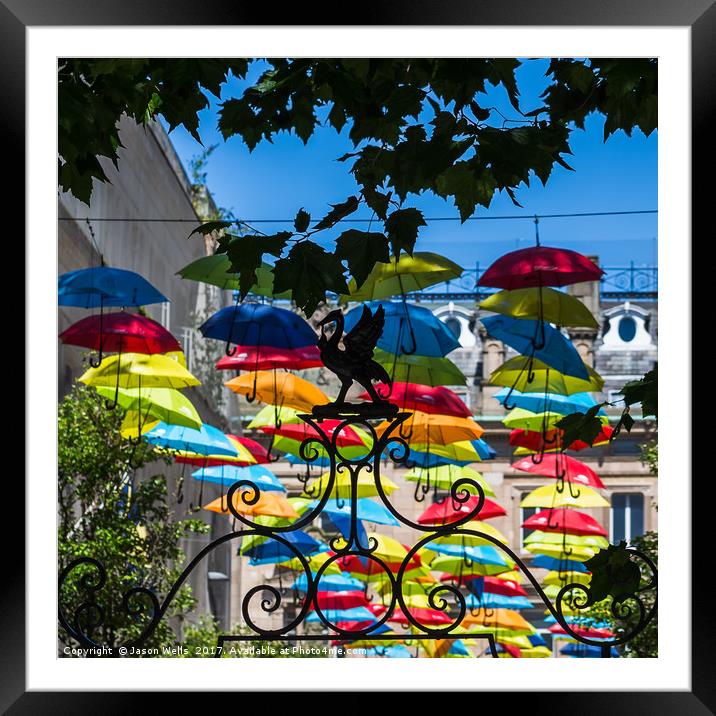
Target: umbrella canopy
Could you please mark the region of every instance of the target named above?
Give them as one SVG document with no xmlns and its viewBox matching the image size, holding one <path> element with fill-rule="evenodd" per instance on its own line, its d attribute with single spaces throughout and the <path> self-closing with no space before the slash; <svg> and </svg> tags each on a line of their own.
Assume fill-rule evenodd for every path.
<svg viewBox="0 0 716 716">
<path fill-rule="evenodd" d="M 226 455 L 232 457 L 238 457 L 239 453 L 235 444 L 231 443 L 225 435 L 218 429 L 206 424 L 197 429 L 161 422 L 143 436 L 147 442 L 167 450 L 184 451 L 200 455 Z"/>
<path fill-rule="evenodd" d="M 267 491 L 286 492 L 285 488 L 274 474 L 263 465 L 253 465 L 241 467 L 230 465 L 221 465 L 202 468 L 192 473 L 192 477 L 197 480 L 219 484 L 227 488 L 233 483 L 239 481 L 249 481 L 262 490 Z"/>
<path fill-rule="evenodd" d="M 447 445 L 452 443 L 477 439 L 484 433 L 484 429 L 471 418 L 465 418 L 425 413 L 416 410 L 401 426 L 401 432 L 410 434 L 409 442 L 419 444 L 429 443 L 430 444 Z M 376 432 L 380 436 L 391 427 L 392 422 L 387 420 L 376 426 Z"/>
<path fill-rule="evenodd" d="M 492 546 L 495 543 L 477 535 L 458 533 L 456 534 L 446 534 L 436 539 L 436 543 L 443 544 L 454 544 L 471 546 L 488 545 Z M 459 527 L 462 530 L 474 530 L 493 537 L 504 544 L 508 544 L 509 542 L 506 536 L 495 527 L 488 523 L 480 520 L 473 520 Z"/>
<path fill-rule="evenodd" d="M 425 557 L 426 561 L 431 561 L 434 557 L 432 553 L 442 554 L 452 556 L 462 557 L 474 563 L 495 565 L 507 568 L 511 568 L 512 564 L 498 549 L 491 545 L 475 546 L 471 547 L 455 544 L 451 544 L 441 543 L 437 541 L 429 543 L 423 548 L 426 550 Z"/>
<path fill-rule="evenodd" d="M 346 470 L 336 474 L 331 490 L 331 499 L 337 500 L 342 504 L 351 498 L 352 488 L 351 477 Z M 373 497 L 378 495 L 374 475 L 362 471 L 358 476 L 356 488 L 358 493 L 357 498 Z M 330 483 L 330 471 L 306 485 L 303 495 L 313 499 L 318 499 L 323 496 Z M 386 495 L 389 495 L 399 487 L 387 477 L 381 476 L 381 484 Z"/>
<path fill-rule="evenodd" d="M 262 464 L 270 462 L 268 452 L 266 448 L 255 440 L 241 436 L 237 436 L 232 434 L 227 434 L 227 437 L 233 442 L 237 442 L 244 447 L 248 451 L 258 464 Z"/>
<path fill-rule="evenodd" d="M 412 256 L 403 253 L 397 258 L 392 255 L 389 263 L 377 262 L 359 288 L 353 278 L 349 283 L 349 295 L 341 298 L 346 301 L 369 301 L 413 292 L 460 277 L 463 271 L 461 267 L 443 256 L 428 252 L 414 252 Z"/>
<path fill-rule="evenodd" d="M 253 375 L 247 374 L 225 382 L 226 386 L 234 392 L 248 396 L 255 395 L 256 399 L 272 405 L 286 406 L 310 413 L 315 405 L 320 405 L 329 402 L 328 398 L 318 387 L 299 377 L 290 373 L 277 374 L 273 371 L 260 371 Z"/>
<path fill-rule="evenodd" d="M 478 282 L 479 286 L 487 286 L 511 290 L 522 288 L 545 286 L 563 286 L 581 282 L 598 281 L 605 272 L 583 255 L 567 249 L 540 246 L 536 246 L 510 252 L 499 258 L 483 273 Z"/>
<path fill-rule="evenodd" d="M 479 496 L 474 496 L 462 503 L 458 503 L 448 497 L 441 502 L 432 504 L 418 518 L 419 524 L 434 524 L 441 525 L 457 521 L 473 511 L 477 507 Z M 495 502 L 486 497 L 478 518 L 483 520 L 506 515 L 505 510 Z"/>
<path fill-rule="evenodd" d="M 300 455 L 300 451 L 301 441 L 286 437 L 280 434 L 275 434 L 273 441 L 273 449 L 294 455 Z M 348 445 L 340 448 L 342 456 L 351 459 L 365 457 L 368 451 L 365 445 L 361 446 L 356 445 L 354 446 Z M 322 446 L 312 445 L 319 452 L 315 462 L 310 460 L 308 464 L 318 467 L 328 467 L 330 464 L 330 460 Z M 307 464 L 302 459 L 295 459 L 293 464 L 300 463 Z"/>
<path fill-rule="evenodd" d="M 378 622 L 373 613 L 363 606 L 360 606 L 349 609 L 327 610 L 321 610 L 323 618 L 331 624 L 339 627 L 359 631 L 353 627 L 346 627 L 346 623 L 353 623 L 362 624 L 361 629 L 368 625 Z M 323 623 L 317 612 L 311 611 L 304 620 L 308 623 Z"/>
<path fill-rule="evenodd" d="M 240 554 L 250 557 L 250 563 L 254 565 L 259 564 L 272 564 L 295 558 L 296 552 L 282 542 L 261 536 L 261 539 L 247 540 L 241 545 Z M 300 553 L 305 556 L 321 551 L 325 551 L 327 548 L 311 536 L 300 530 L 282 533 L 281 537 L 289 543 Z"/>
<path fill-rule="evenodd" d="M 591 581 L 591 573 L 560 573 L 556 571 L 551 571 L 546 575 L 542 581 L 542 585 L 548 585 L 558 586 L 560 589 L 567 584 L 574 582 L 588 586 Z M 551 620 L 555 620 L 553 616 Z"/>
<path fill-rule="evenodd" d="M 94 387 L 98 394 L 108 399 L 114 399 L 116 392 L 117 398 L 117 404 L 124 409 L 137 414 L 134 424 L 138 421 L 143 425 L 147 420 L 158 421 L 198 429 L 202 426 L 202 421 L 196 409 L 188 398 L 176 389 L 168 388 L 118 388 L 99 385 Z"/>
<path fill-rule="evenodd" d="M 565 533 L 576 535 L 591 535 L 607 537 L 606 530 L 592 517 L 587 514 L 571 508 L 557 508 L 544 510 L 533 515 L 523 522 L 522 526 L 528 529 L 541 530 L 545 532 Z"/>
<path fill-rule="evenodd" d="M 592 445 L 581 440 L 575 440 L 568 445 L 562 445 L 563 430 L 559 429 L 548 430 L 545 434 L 536 431 L 512 430 L 509 439 L 510 445 L 523 448 L 535 452 L 557 450 L 563 448 L 577 451 L 609 442 L 614 429 L 608 425 L 602 425 L 601 430 L 595 438 Z"/>
<path fill-rule="evenodd" d="M 237 346 L 236 352 L 232 355 L 225 355 L 216 362 L 216 369 L 242 370 L 246 371 L 267 370 L 275 368 L 280 368 L 288 370 L 300 370 L 323 366 L 317 346 L 311 345 L 293 349 L 276 348 L 269 346 Z"/>
<path fill-rule="evenodd" d="M 217 286 L 224 290 L 240 290 L 240 284 L 238 275 L 230 272 L 231 262 L 226 254 L 214 254 L 214 255 L 202 257 L 192 262 L 176 273 L 183 279 L 198 281 Z M 253 294 L 278 298 L 291 298 L 291 290 L 280 294 L 274 294 L 273 287 L 273 269 L 269 264 L 264 262 L 256 271 L 257 281 L 255 285 L 251 287 L 249 293 Z"/>
<path fill-rule="evenodd" d="M 58 305 L 88 308 L 139 306 L 165 302 L 169 300 L 140 275 L 132 271 L 102 266 L 102 267 L 89 268 L 68 272 L 58 277 Z"/>
<path fill-rule="evenodd" d="M 60 340 L 65 344 L 78 346 L 98 351 L 111 352 L 123 352 L 151 354 L 181 351 L 181 347 L 176 338 L 159 323 L 140 314 L 122 311 L 112 313 L 89 316 L 73 324 L 59 335 Z"/>
<path fill-rule="evenodd" d="M 551 570 L 557 570 L 562 573 L 569 572 L 577 572 L 584 573 L 589 572 L 582 563 L 574 560 L 553 558 L 545 555 L 537 555 L 533 561 L 533 567 Z"/>
<path fill-rule="evenodd" d="M 423 625 L 430 626 L 436 626 L 450 624 L 455 620 L 443 612 L 435 609 L 414 607 L 409 609 L 410 614 L 414 620 Z M 412 623 L 401 609 L 397 606 L 387 621 L 393 623 L 398 623 L 404 625 L 410 625 Z"/>
<path fill-rule="evenodd" d="M 468 595 L 466 602 L 467 609 L 478 609 L 482 608 L 487 609 L 499 608 L 516 610 L 523 609 L 530 609 L 534 606 L 527 597 L 521 596 L 509 596 L 487 593 L 483 593 L 481 597 L 478 597 L 473 594 Z"/>
<path fill-rule="evenodd" d="M 462 624 L 465 625 L 483 626 L 487 628 L 497 629 L 504 629 L 515 633 L 530 634 L 536 630 L 515 610 L 501 608 L 488 610 L 484 609 L 478 609 L 475 613 L 469 612 L 464 617 Z"/>
<path fill-rule="evenodd" d="M 471 412 L 454 392 L 442 386 L 432 386 L 415 383 L 394 382 L 390 396 L 391 402 L 398 404 L 403 410 L 414 411 L 421 411 L 425 413 L 447 415 L 466 418 L 472 416 Z M 366 392 L 358 396 L 362 399 L 366 400 L 370 399 L 370 395 Z"/>
<path fill-rule="evenodd" d="M 398 355 L 381 350 L 375 349 L 373 359 L 385 368 L 394 382 L 413 382 L 427 385 L 433 387 L 438 386 L 461 385 L 466 385 L 466 378 L 455 364 L 447 358 L 441 358 L 419 355 Z"/>
<path fill-rule="evenodd" d="M 262 492 L 257 502 L 252 505 L 246 504 L 241 498 L 239 490 L 232 496 L 232 504 L 236 512 L 248 515 L 266 515 L 280 517 L 299 517 L 286 498 L 282 494 L 275 492 Z M 225 495 L 214 500 L 203 508 L 207 510 L 223 514 L 230 514 Z"/>
<path fill-rule="evenodd" d="M 116 388 L 174 388 L 179 389 L 199 385 L 200 381 L 177 361 L 160 354 L 123 353 L 106 357 L 98 367 L 89 368 L 78 380 L 88 385 L 97 386 L 108 386 Z"/>
<path fill-rule="evenodd" d="M 362 438 L 351 426 L 343 425 L 342 421 L 336 420 L 324 420 L 321 424 L 321 428 L 330 439 L 334 440 L 334 433 L 340 428 L 339 433 L 335 435 L 336 445 L 340 447 L 350 446 L 364 448 L 366 447 Z M 309 423 L 288 423 L 279 426 L 267 425 L 260 428 L 264 433 L 278 435 L 301 442 L 309 438 L 318 438 L 319 434 Z"/>
<path fill-rule="evenodd" d="M 569 490 L 559 491 L 557 483 L 538 487 L 527 495 L 520 503 L 521 507 L 555 508 L 564 507 L 584 508 L 597 507 L 608 507 L 610 503 L 590 487 L 579 487 L 577 496 L 572 495 Z"/>
<path fill-rule="evenodd" d="M 533 355 L 545 364 L 565 374 L 587 380 L 589 376 L 585 365 L 573 344 L 561 332 L 545 322 L 527 319 L 518 319 L 507 316 L 499 315 L 481 318 L 483 325 L 490 335 L 526 355 Z"/>
<path fill-rule="evenodd" d="M 343 592 L 347 590 L 359 590 L 363 591 L 365 587 L 364 583 L 360 580 L 341 573 L 335 574 L 327 574 L 323 573 L 318 586 L 319 593 L 332 592 Z M 301 592 L 307 592 L 308 586 L 308 580 L 306 574 L 304 573 L 299 575 L 295 582 L 291 588 Z"/>
<path fill-rule="evenodd" d="M 492 373 L 488 382 L 491 385 L 509 387 L 522 392 L 526 391 L 554 393 L 565 395 L 584 392 L 600 392 L 604 385 L 604 379 L 590 366 L 585 366 L 589 375 L 588 379 L 584 379 L 562 373 L 538 359 L 520 355 L 510 359 Z M 532 363 L 532 375 L 530 375 L 530 363 Z"/>
<path fill-rule="evenodd" d="M 539 431 L 552 428 L 565 416 L 561 413 L 555 412 L 549 412 L 535 413 L 515 406 L 505 417 L 502 422 L 508 428 L 532 431 Z M 608 417 L 606 415 L 597 417 L 604 425 L 608 425 Z"/>
<path fill-rule="evenodd" d="M 433 571 L 439 571 L 465 579 L 472 575 L 481 576 L 493 576 L 510 570 L 514 567 L 512 561 L 506 558 L 507 566 L 491 563 L 479 561 L 474 561 L 463 556 L 445 555 L 438 555 L 429 563 L 429 568 Z"/>
<path fill-rule="evenodd" d="M 604 490 L 605 486 L 598 475 L 584 463 L 571 456 L 558 453 L 554 454 L 545 454 L 540 462 L 535 464 L 531 458 L 523 458 L 512 464 L 514 469 L 533 474 L 562 479 L 569 482 Z"/>
<path fill-rule="evenodd" d="M 598 403 L 589 393 L 576 393 L 569 395 L 562 395 L 554 393 L 536 392 L 522 392 L 515 390 L 510 394 L 508 389 L 504 388 L 494 396 L 503 405 L 507 400 L 511 404 L 534 413 L 550 412 L 564 414 L 577 412 L 584 413 Z M 596 415 L 603 416 L 607 415 L 601 408 Z"/>
<path fill-rule="evenodd" d="M 374 544 L 376 549 L 372 549 L 371 554 L 388 562 L 402 562 L 407 554 L 407 549 L 397 540 L 391 537 L 375 532 L 368 532 L 367 535 L 373 548 Z"/>
<path fill-rule="evenodd" d="M 590 645 L 576 642 L 565 645 L 560 651 L 561 654 L 569 657 L 578 658 L 601 658 L 602 654 L 602 650 L 600 646 Z M 611 647 L 610 652 L 611 658 L 620 658 L 621 656 L 616 648 L 617 647 Z"/>
<path fill-rule="evenodd" d="M 314 600 L 322 610 L 333 609 L 349 609 L 357 607 L 367 607 L 368 603 L 364 590 L 342 590 L 340 591 L 321 591 L 317 592 Z"/>
<path fill-rule="evenodd" d="M 204 337 L 217 339 L 242 346 L 268 346 L 293 349 L 316 344 L 317 336 L 309 324 L 297 314 L 285 309 L 258 303 L 247 303 L 221 308 L 198 328 Z"/>
<path fill-rule="evenodd" d="M 544 544 L 560 544 L 568 546 L 585 547 L 593 547 L 597 549 L 606 549 L 609 544 L 605 536 L 591 535 L 574 535 L 574 534 L 546 532 L 539 530 L 534 530 L 524 541 L 525 545 L 537 543 Z"/>
<path fill-rule="evenodd" d="M 449 490 L 455 482 L 459 480 L 468 479 L 479 484 L 487 496 L 494 496 L 494 492 L 489 484 L 479 472 L 467 466 L 449 464 L 430 468 L 415 467 L 407 471 L 404 475 L 405 480 L 423 485 L 426 492 L 433 486 L 438 489 Z M 461 485 L 459 489 L 466 489 L 473 494 L 477 493 L 477 489 L 469 485 Z"/>
<path fill-rule="evenodd" d="M 367 498 L 356 499 L 356 515 L 358 520 L 379 524 L 398 526 L 399 522 L 381 502 Z M 352 504 L 344 500 L 338 501 L 330 499 L 323 508 L 322 512 L 330 516 L 334 515 L 351 516 Z M 300 507 L 294 503 L 294 507 L 301 514 L 316 508 L 319 500 L 305 500 Z"/>
<path fill-rule="evenodd" d="M 320 585 L 320 590 L 327 590 L 330 588 L 324 584 L 324 579 L 329 576 L 340 575 L 341 571 L 337 564 L 334 562 L 324 566 L 333 555 L 331 551 L 323 551 L 307 556 L 306 560 L 311 573 L 315 576 L 319 569 L 324 569 Z M 294 558 L 278 564 L 281 568 L 293 571 L 304 572 L 304 580 L 305 576 L 304 568 L 298 558 Z M 359 583 L 360 589 L 364 588 L 363 584 Z"/>
<path fill-rule="evenodd" d="M 429 453 L 433 456 L 437 456 L 441 458 L 445 458 L 442 463 L 468 464 L 474 462 L 478 462 L 482 459 L 480 455 L 473 445 L 471 441 L 459 441 L 444 445 L 427 443 L 417 443 L 411 440 L 411 451 L 409 460 L 417 465 L 424 466 L 437 464 L 434 462 L 426 462 L 420 459 L 421 453 Z"/>
<path fill-rule="evenodd" d="M 598 328 L 598 324 L 595 318 L 582 302 L 570 294 L 547 287 L 537 288 L 532 287 L 506 291 L 500 291 L 489 296 L 479 304 L 479 308 L 520 319 L 544 320 L 557 326 L 568 327 Z"/>
<path fill-rule="evenodd" d="M 448 327 L 429 309 L 402 301 L 372 301 L 349 311 L 345 317 L 345 331 L 349 332 L 361 319 L 364 306 L 367 305 L 373 312 L 382 306 L 385 312 L 385 322 L 382 334 L 377 343 L 378 348 L 394 354 L 415 354 L 423 356 L 443 357 L 460 345 Z"/>
</svg>

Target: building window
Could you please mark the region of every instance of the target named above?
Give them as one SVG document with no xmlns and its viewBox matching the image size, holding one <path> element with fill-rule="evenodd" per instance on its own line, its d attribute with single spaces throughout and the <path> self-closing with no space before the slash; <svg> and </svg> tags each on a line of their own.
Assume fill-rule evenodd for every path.
<svg viewBox="0 0 716 716">
<path fill-rule="evenodd" d="M 193 340 L 195 329 L 188 327 L 181 327 L 181 341 L 182 349 L 185 355 L 187 365 L 187 369 L 189 372 L 193 372 Z"/>
<path fill-rule="evenodd" d="M 619 322 L 618 327 L 618 332 L 619 336 L 623 342 L 627 343 L 633 340 L 636 334 L 637 326 L 636 322 L 631 316 L 623 316 Z"/>
<path fill-rule="evenodd" d="M 611 498 L 612 505 L 610 525 L 611 543 L 618 544 L 622 539 L 628 543 L 636 537 L 641 536 L 644 532 L 644 495 L 640 493 L 614 493 Z"/>
<path fill-rule="evenodd" d="M 460 321 L 456 318 L 451 316 L 444 320 L 445 323 L 456 339 L 459 339 L 462 331 L 462 327 Z"/>
<path fill-rule="evenodd" d="M 520 507 L 520 526 L 530 517 L 540 512 L 542 508 L 528 507 Z M 532 529 L 520 527 L 521 541 L 521 546 L 523 545 L 524 541 L 534 530 Z M 521 493 L 520 500 L 521 501 L 529 495 L 529 492 Z"/>
<path fill-rule="evenodd" d="M 171 332 L 170 320 L 171 320 L 171 305 L 168 301 L 160 304 L 160 310 L 161 308 L 159 323 L 166 329 Z"/>
</svg>

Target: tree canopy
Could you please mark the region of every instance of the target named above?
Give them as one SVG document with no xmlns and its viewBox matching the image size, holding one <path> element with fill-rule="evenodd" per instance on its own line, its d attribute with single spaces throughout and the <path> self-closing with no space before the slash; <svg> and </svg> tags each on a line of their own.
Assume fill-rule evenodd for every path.
<svg viewBox="0 0 716 716">
<path fill-rule="evenodd" d="M 200 142 L 198 112 L 209 106 L 208 92 L 222 99 L 216 122 L 225 139 L 239 135 L 250 150 L 281 132 L 293 133 L 306 143 L 320 124 L 347 131 L 355 150 L 340 157 L 356 180 L 356 192 L 348 197 L 324 197 L 331 210 L 318 220 L 298 208 L 292 230 L 269 235 L 228 231 L 234 222 L 208 222 L 197 233 L 223 232 L 218 251 L 226 253 L 245 293 L 255 282 L 255 273 L 265 254 L 275 257 L 275 291 L 292 291 L 295 303 L 310 316 L 328 291 L 345 294 L 349 274 L 360 284 L 376 261 L 388 261 L 390 254 L 411 253 L 425 219 L 419 210 L 406 204 L 411 196 L 427 191 L 453 201 L 463 222 L 480 207 L 488 208 L 495 194 L 503 191 L 519 206 L 516 191 L 536 178 L 546 184 L 556 164 L 569 170 L 570 134 L 594 111 L 605 115 L 604 140 L 616 131 L 652 133 L 657 126 L 657 61 L 653 59 L 553 59 L 547 68 L 548 85 L 537 107 L 523 107 L 515 74 L 523 61 L 506 58 L 430 59 L 269 59 L 262 74 L 237 97 L 222 97 L 222 85 L 231 75 L 245 79 L 254 59 L 66 59 L 59 62 L 59 174 L 61 186 L 89 204 L 93 180 L 108 180 L 98 158 L 105 157 L 117 164 L 120 144 L 117 122 L 124 113 L 144 124 L 161 114 L 172 128 L 182 125 Z M 363 206 L 367 206 L 376 220 L 373 230 L 340 230 L 337 224 Z M 514 115 L 509 118 L 490 104 L 485 91 L 493 85 L 504 88 Z M 335 249 L 328 251 L 312 239 L 318 232 L 333 232 Z"/>
</svg>

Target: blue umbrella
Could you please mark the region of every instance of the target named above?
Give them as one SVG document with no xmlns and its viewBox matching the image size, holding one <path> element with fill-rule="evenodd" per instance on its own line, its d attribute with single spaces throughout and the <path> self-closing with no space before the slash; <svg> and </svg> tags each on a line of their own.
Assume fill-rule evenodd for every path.
<svg viewBox="0 0 716 716">
<path fill-rule="evenodd" d="M 518 319 L 503 315 L 484 317 L 481 320 L 488 333 L 495 338 L 514 348 L 521 354 L 533 356 L 549 366 L 567 375 L 588 379 L 589 375 L 585 365 L 578 352 L 569 340 L 563 336 L 561 332 L 547 323 L 529 319 Z M 543 328 L 545 338 L 536 339 Z"/>
<path fill-rule="evenodd" d="M 334 624 L 339 624 L 342 622 L 368 622 L 375 623 L 378 621 L 369 609 L 365 607 L 360 606 L 347 609 L 326 609 L 321 611 L 325 619 Z M 318 622 L 322 623 L 317 613 L 313 610 L 306 618 L 305 622 Z"/>
<path fill-rule="evenodd" d="M 568 624 L 592 628 L 612 628 L 614 625 L 606 621 L 599 620 L 585 615 L 577 615 L 573 616 L 563 616 L 563 618 Z M 557 619 L 550 614 L 544 618 L 544 622 L 551 624 L 557 623 Z"/>
<path fill-rule="evenodd" d="M 563 647 L 560 651 L 561 654 L 575 658 L 601 658 L 601 647 L 580 643 L 570 643 Z M 610 653 L 612 658 L 619 658 L 620 655 L 615 647 L 611 647 Z"/>
<path fill-rule="evenodd" d="M 508 398 L 510 403 L 517 407 L 536 413 L 551 412 L 566 414 L 577 412 L 585 413 L 598 402 L 588 393 L 576 393 L 568 396 L 548 393 L 521 392 L 514 390 L 510 396 L 509 389 L 503 388 L 494 397 L 503 405 Z M 605 411 L 600 408 L 599 415 L 606 415 Z"/>
<path fill-rule="evenodd" d="M 296 557 L 296 552 L 283 543 L 276 540 L 268 539 L 266 541 L 253 545 L 246 550 L 242 548 L 241 555 L 250 557 L 250 565 L 268 564 L 282 562 Z M 281 537 L 294 546 L 302 555 L 306 556 L 328 551 L 328 546 L 319 542 L 302 530 L 281 533 Z"/>
<path fill-rule="evenodd" d="M 219 484 L 226 487 L 240 480 L 246 480 L 251 482 L 263 491 L 275 491 L 286 492 L 285 488 L 275 475 L 263 465 L 253 465 L 241 467 L 233 465 L 219 465 L 202 468 L 191 474 L 197 480 Z"/>
<path fill-rule="evenodd" d="M 537 555 L 534 559 L 532 565 L 534 567 L 546 569 L 551 571 L 555 570 L 562 573 L 569 572 L 580 572 L 584 573 L 588 572 L 587 568 L 580 562 L 569 560 L 562 560 L 544 555 Z"/>
<path fill-rule="evenodd" d="M 540 634 L 535 633 L 527 636 L 529 641 L 533 647 L 543 646 L 547 646 L 546 642 Z"/>
<path fill-rule="evenodd" d="M 340 575 L 334 574 L 324 574 L 321 579 L 319 585 L 320 591 L 346 591 L 365 590 L 365 585 L 362 581 L 352 577 L 345 572 Z M 305 573 L 301 573 L 291 588 L 304 593 L 307 591 L 307 578 Z"/>
<path fill-rule="evenodd" d="M 482 460 L 491 460 L 496 458 L 497 453 L 484 439 L 480 438 L 475 440 L 470 441 L 476 451 Z"/>
<path fill-rule="evenodd" d="M 327 456 L 325 457 L 318 457 L 315 461 L 308 462 L 297 456 L 286 452 L 285 457 L 291 465 L 304 465 L 308 464 L 312 466 L 321 467 L 330 467 L 330 460 Z"/>
<path fill-rule="evenodd" d="M 245 304 L 237 304 L 220 309 L 198 328 L 204 337 L 227 341 L 227 355 L 233 355 L 237 348 L 229 349 L 230 344 L 245 346 L 266 346 L 285 349 L 294 349 L 316 344 L 317 336 L 313 329 L 302 317 L 288 310 L 264 304 L 249 303 Z"/>
<path fill-rule="evenodd" d="M 508 563 L 497 548 L 488 545 L 480 546 L 465 546 L 458 544 L 445 544 L 437 542 L 430 542 L 424 548 L 440 553 L 453 556 L 464 557 L 475 563 L 490 564 L 500 566 L 508 566 Z"/>
<path fill-rule="evenodd" d="M 198 429 L 168 424 L 162 421 L 142 436 L 147 442 L 169 450 L 185 451 L 207 456 L 212 455 L 223 455 L 237 457 L 238 453 L 235 447 L 221 431 L 214 427 L 204 424 Z"/>
<path fill-rule="evenodd" d="M 439 320 L 429 309 L 404 302 L 374 301 L 367 304 L 374 312 L 381 304 L 385 311 L 385 325 L 377 346 L 386 351 L 397 355 L 406 354 L 415 354 L 423 356 L 441 357 L 461 346 L 445 323 Z M 349 331 L 356 325 L 362 314 L 362 305 L 348 312 L 345 317 L 345 332 Z"/>
<path fill-rule="evenodd" d="M 357 519 L 379 524 L 397 526 L 401 524 L 383 504 L 368 498 L 361 498 L 356 500 L 357 514 Z M 351 505 L 348 501 L 342 500 L 339 504 L 337 500 L 331 499 L 327 502 L 322 512 L 331 516 L 335 515 L 349 517 L 351 516 Z M 318 500 L 313 500 L 307 504 L 307 510 L 314 509 L 318 504 Z"/>
<path fill-rule="evenodd" d="M 444 456 L 411 450 L 406 464 L 424 468 L 450 464 L 463 466 L 471 464 L 472 461 L 460 461 Z M 384 453 L 385 460 L 390 457 Z"/>
<path fill-rule="evenodd" d="M 470 609 L 477 609 L 484 608 L 488 609 L 503 608 L 517 610 L 535 608 L 529 599 L 523 596 L 513 596 L 501 595 L 487 592 L 483 592 L 482 597 L 477 597 L 472 594 L 468 595 L 466 599 L 466 606 Z"/>
<path fill-rule="evenodd" d="M 471 656 L 471 654 L 462 640 L 455 640 L 452 644 L 447 654 L 452 654 L 462 656 Z"/>
<path fill-rule="evenodd" d="M 132 271 L 102 266 L 71 271 L 58 277 L 58 305 L 88 308 L 139 306 L 165 302 L 169 300 L 140 275 Z"/>
<path fill-rule="evenodd" d="M 350 539 L 351 531 L 351 519 L 350 514 L 346 515 L 339 513 L 331 513 L 325 515 L 327 518 L 346 540 Z M 359 519 L 356 523 L 356 536 L 360 544 L 366 546 L 369 544 L 367 534 L 364 525 Z M 321 514 L 325 513 L 325 509 Z"/>
</svg>

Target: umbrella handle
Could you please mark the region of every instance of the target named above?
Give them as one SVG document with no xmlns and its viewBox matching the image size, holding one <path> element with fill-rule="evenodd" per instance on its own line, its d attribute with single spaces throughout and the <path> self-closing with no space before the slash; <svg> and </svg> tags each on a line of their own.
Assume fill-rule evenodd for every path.
<svg viewBox="0 0 716 716">
<path fill-rule="evenodd" d="M 257 370 L 254 374 L 254 379 L 252 393 L 251 395 L 246 395 L 246 399 L 248 403 L 252 403 L 256 400 L 257 394 Z"/>
<path fill-rule="evenodd" d="M 577 499 L 581 494 L 581 492 L 578 487 L 573 489 L 573 484 L 571 481 L 567 481 L 567 484 L 569 488 L 569 492 L 571 497 L 575 499 Z"/>
<path fill-rule="evenodd" d="M 99 367 L 103 360 L 103 355 L 102 346 L 100 343 L 100 348 L 98 353 L 98 357 L 90 356 L 88 360 L 89 365 L 93 368 Z"/>
<path fill-rule="evenodd" d="M 410 349 L 406 349 L 402 344 L 402 339 L 400 344 L 400 350 L 403 354 L 408 355 L 412 355 L 416 353 L 417 347 L 417 343 L 413 327 L 407 312 L 406 313 L 406 320 L 408 325 L 412 346 Z M 401 320 L 401 327 L 402 325 L 402 318 Z M 402 330 L 401 335 L 402 337 Z"/>
<path fill-rule="evenodd" d="M 410 430 L 406 433 L 403 432 L 404 421 L 400 423 L 399 430 L 399 436 L 405 440 L 409 440 L 412 438 L 414 426 L 411 420 Z"/>
<path fill-rule="evenodd" d="M 89 363 L 92 368 L 97 368 L 101 364 L 103 357 L 103 307 L 104 295 L 100 295 L 100 302 L 99 325 L 99 343 L 98 358 L 95 360 L 93 356 L 89 356 Z"/>
<path fill-rule="evenodd" d="M 549 513 L 547 527 L 551 529 L 556 529 L 560 526 L 559 525 L 558 523 L 552 524 L 551 520 L 553 512 L 553 508 L 551 506 L 549 509 Z"/>
</svg>

